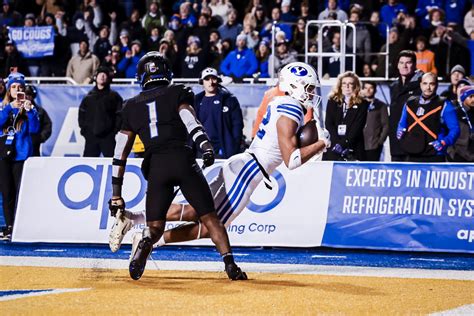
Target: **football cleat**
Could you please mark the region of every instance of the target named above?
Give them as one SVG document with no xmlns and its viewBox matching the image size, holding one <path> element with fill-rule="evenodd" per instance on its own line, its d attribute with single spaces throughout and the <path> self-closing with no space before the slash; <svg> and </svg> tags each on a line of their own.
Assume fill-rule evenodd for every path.
<svg viewBox="0 0 474 316">
<path fill-rule="evenodd" d="M 228 264 L 230 265 L 226 265 L 225 270 L 230 280 L 246 280 L 248 279 L 247 274 L 240 269 L 236 264 Z"/>
<path fill-rule="evenodd" d="M 145 269 L 147 260 L 151 253 L 153 248 L 153 244 L 150 237 L 143 237 L 138 243 L 134 250 L 132 249 L 132 255 L 131 260 L 129 266 L 129 271 L 131 278 L 135 280 L 139 280 L 143 274 Z"/>
<path fill-rule="evenodd" d="M 115 221 L 111 229 L 109 236 L 109 246 L 112 252 L 118 251 L 122 243 L 123 239 L 126 234 L 131 228 L 133 225 L 132 221 L 129 217 L 125 216 L 128 211 L 119 209 L 116 214 Z"/>
</svg>

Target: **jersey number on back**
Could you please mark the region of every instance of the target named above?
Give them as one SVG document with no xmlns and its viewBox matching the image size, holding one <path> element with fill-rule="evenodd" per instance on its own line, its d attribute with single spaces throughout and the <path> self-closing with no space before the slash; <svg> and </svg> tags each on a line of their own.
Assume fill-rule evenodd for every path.
<svg viewBox="0 0 474 316">
<path fill-rule="evenodd" d="M 260 123 L 259 129 L 256 135 L 262 140 L 266 132 L 264 129 L 264 126 L 268 124 L 270 120 L 271 115 L 271 111 L 270 107 L 267 107 L 267 110 L 265 115 L 262 120 L 261 125 Z"/>
<path fill-rule="evenodd" d="M 147 103 L 149 114 L 149 118 L 150 122 L 149 124 L 150 132 L 150 136 L 151 138 L 159 136 L 158 135 L 158 119 L 156 107 L 156 101 L 154 102 Z"/>
</svg>

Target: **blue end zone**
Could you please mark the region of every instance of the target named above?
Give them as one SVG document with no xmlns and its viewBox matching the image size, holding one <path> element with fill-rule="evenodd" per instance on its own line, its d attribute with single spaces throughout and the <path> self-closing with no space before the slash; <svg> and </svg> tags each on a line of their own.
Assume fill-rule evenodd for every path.
<svg viewBox="0 0 474 316">
<path fill-rule="evenodd" d="M 259 263 L 346 266 L 433 269 L 456 270 L 474 270 L 474 256 L 466 254 L 421 253 L 396 252 L 361 250 L 347 250 L 323 248 L 296 249 L 290 248 L 240 248 L 234 248 L 234 254 L 237 262 Z M 106 245 L 82 245 L 60 244 L 23 244 L 4 242 L 0 242 L 0 253 L 4 256 L 66 257 L 73 258 L 122 259 L 128 259 L 131 247 L 125 244 L 117 253 L 112 253 Z M 213 247 L 188 247 L 166 246 L 154 250 L 152 254 L 154 260 L 183 261 L 220 261 L 220 257 Z"/>
</svg>

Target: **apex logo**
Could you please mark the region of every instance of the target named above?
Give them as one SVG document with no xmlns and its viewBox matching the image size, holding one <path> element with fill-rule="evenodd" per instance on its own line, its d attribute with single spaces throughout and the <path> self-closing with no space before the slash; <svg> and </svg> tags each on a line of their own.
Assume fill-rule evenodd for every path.
<svg viewBox="0 0 474 316">
<path fill-rule="evenodd" d="M 461 240 L 466 240 L 471 243 L 472 242 L 474 241 L 474 230 L 459 230 L 457 233 L 457 238 Z"/>
</svg>

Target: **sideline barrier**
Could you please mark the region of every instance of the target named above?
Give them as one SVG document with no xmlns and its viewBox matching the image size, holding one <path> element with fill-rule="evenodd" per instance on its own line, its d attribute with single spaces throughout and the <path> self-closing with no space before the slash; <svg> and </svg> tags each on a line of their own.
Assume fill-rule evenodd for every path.
<svg viewBox="0 0 474 316">
<path fill-rule="evenodd" d="M 474 164 L 445 165 L 441 164 L 311 162 L 291 172 L 282 165 L 272 176 L 274 190 L 268 190 L 261 184 L 254 193 L 248 207 L 228 229 L 232 244 L 236 246 L 334 247 L 399 250 L 404 251 L 433 251 L 474 253 Z M 25 165 L 13 236 L 13 242 L 107 243 L 109 230 L 114 221 L 108 214 L 107 200 L 111 195 L 111 159 L 99 158 L 30 158 Z M 125 177 L 124 194 L 128 209 L 139 211 L 143 209 L 146 185 L 140 171 L 141 159 L 129 159 Z M 205 170 L 208 181 L 217 175 L 222 161 L 218 161 L 215 165 Z M 186 245 L 212 245 L 208 239 L 186 243 Z M 167 230 L 179 223 L 167 223 Z M 128 234 L 124 243 L 129 243 L 132 234 Z M 175 201 L 183 201 L 183 197 L 178 195 Z"/>
</svg>

